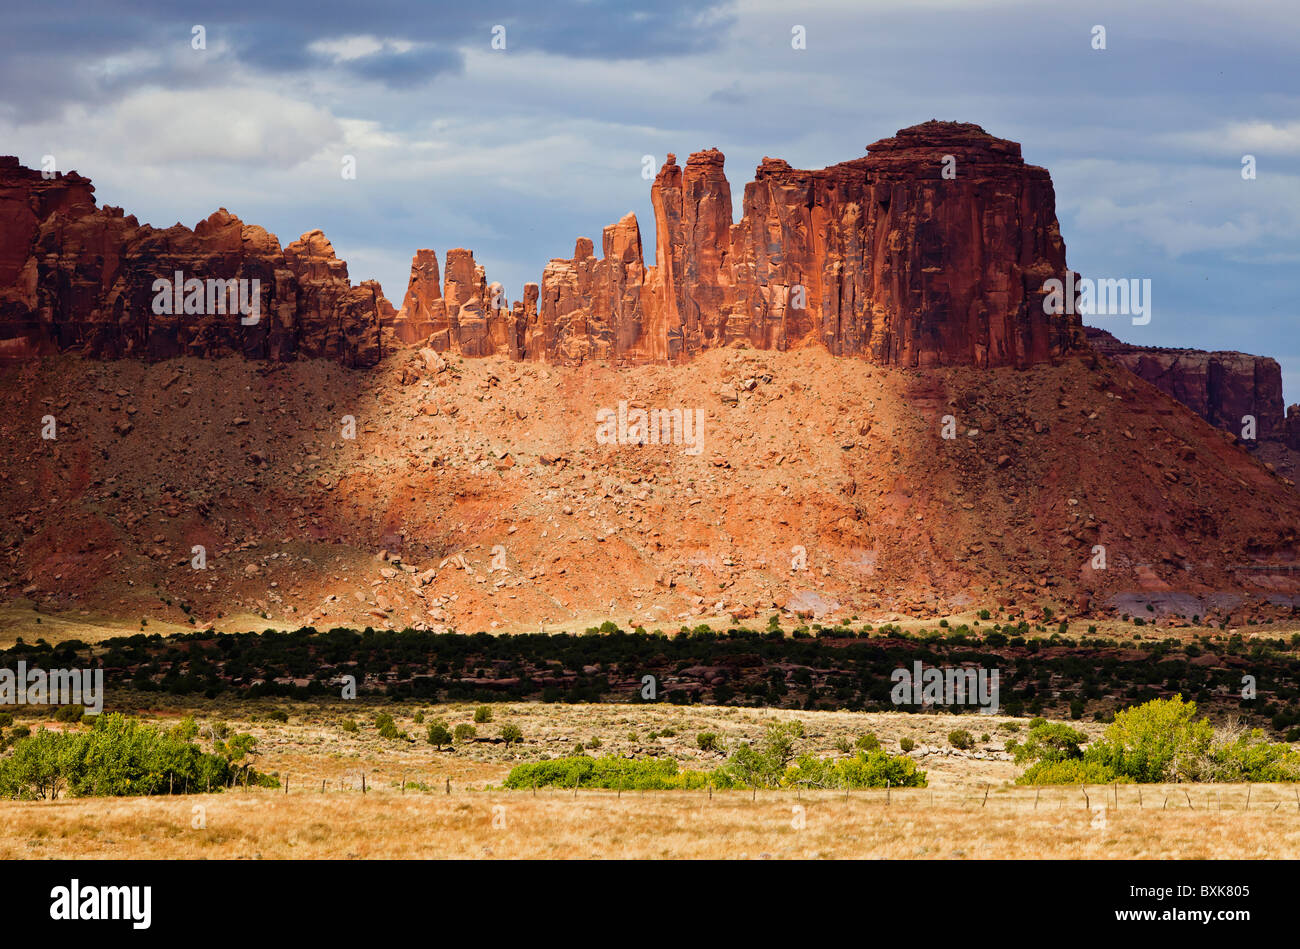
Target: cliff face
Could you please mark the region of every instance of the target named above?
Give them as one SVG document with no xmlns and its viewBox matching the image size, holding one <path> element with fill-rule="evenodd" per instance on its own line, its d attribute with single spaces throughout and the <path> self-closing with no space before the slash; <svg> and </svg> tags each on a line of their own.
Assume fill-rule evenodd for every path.
<svg viewBox="0 0 1300 949">
<path fill-rule="evenodd" d="M 707 349 L 743 343 L 755 348 L 784 350 L 819 342 L 832 352 L 890 365 L 1025 365 L 1049 360 L 1082 344 L 1077 317 L 1044 315 L 1042 285 L 1049 278 L 1065 279 L 1066 265 L 1049 174 L 1022 161 L 1018 144 L 994 138 L 975 125 L 929 122 L 869 146 L 868 156 L 818 171 L 797 171 L 781 160 L 764 159 L 745 192 L 742 218 L 733 224 L 731 193 L 717 149 L 694 153 L 682 168 L 670 154 L 652 186 L 656 244 L 655 264 L 645 265 L 638 222 L 632 214 L 604 230 L 599 258 L 590 239 L 578 238 L 573 258 L 550 261 L 538 289 L 526 288 L 524 303 L 492 312 L 503 328 L 488 334 L 490 352 L 546 362 L 579 363 L 592 358 L 619 362 L 684 361 Z M 423 303 L 437 287 L 433 252 L 420 250 L 413 265 L 408 302 L 397 318 L 401 338 L 427 338 L 435 349 L 482 355 L 481 333 L 466 343 L 454 334 L 424 333 Z M 945 159 L 955 175 L 944 177 Z"/>
<path fill-rule="evenodd" d="M 74 174 L 48 180 L 6 158 L 0 168 L 0 352 L 20 356 L 48 349 L 76 349 L 96 357 L 238 354 L 256 358 L 328 357 L 348 366 L 371 366 L 380 359 L 386 329 L 401 343 L 425 343 L 439 352 L 574 364 L 596 359 L 622 363 L 687 361 L 707 349 L 739 345 L 783 351 L 811 344 L 887 366 L 1021 366 L 1046 361 L 1083 345 L 1078 317 L 1045 315 L 1043 283 L 1065 277 L 1066 265 L 1049 174 L 1022 161 L 1019 146 L 968 124 L 929 122 L 870 145 L 867 156 L 818 171 L 795 170 L 783 161 L 765 158 L 744 193 L 743 214 L 735 224 L 722 153 L 698 151 L 681 167 L 671 154 L 652 185 L 656 246 L 654 266 L 646 266 L 638 222 L 633 214 L 604 229 L 598 255 L 591 239 L 579 238 L 571 259 L 553 259 L 513 306 L 466 249 L 448 250 L 441 279 L 434 251 L 417 251 L 401 312 L 394 313 L 375 283 L 351 286 L 345 264 L 318 230 L 281 249 L 274 236 L 221 210 L 191 229 L 142 227 L 119 209 L 95 207 L 91 183 Z M 157 313 L 155 282 L 179 272 L 185 280 L 257 280 L 258 320 L 179 302 L 170 312 Z"/>
<path fill-rule="evenodd" d="M 220 209 L 192 230 L 178 224 L 164 230 L 142 225 L 116 207 L 96 207 L 91 182 L 74 173 L 47 180 L 11 158 L 0 158 L 0 357 L 20 358 L 55 349 L 74 349 L 93 357 L 161 359 L 179 355 L 212 356 L 238 353 L 250 358 L 289 360 L 296 356 L 329 358 L 351 367 L 373 366 L 381 358 L 381 320 L 394 315 L 377 283 L 350 284 L 347 268 L 320 230 L 309 232 L 282 250 L 275 236 Z M 160 296 L 157 280 L 175 281 L 181 273 L 181 290 Z"/>
<path fill-rule="evenodd" d="M 1243 417 L 1249 415 L 1256 419 L 1256 438 L 1260 441 L 1290 441 L 1293 448 L 1300 448 L 1300 406 L 1293 406 L 1290 415 L 1285 414 L 1280 366 L 1274 359 L 1235 352 L 1145 347 L 1123 343 L 1104 330 L 1088 327 L 1085 334 L 1092 347 L 1186 405 L 1212 425 L 1240 436 L 1243 428 Z"/>
</svg>

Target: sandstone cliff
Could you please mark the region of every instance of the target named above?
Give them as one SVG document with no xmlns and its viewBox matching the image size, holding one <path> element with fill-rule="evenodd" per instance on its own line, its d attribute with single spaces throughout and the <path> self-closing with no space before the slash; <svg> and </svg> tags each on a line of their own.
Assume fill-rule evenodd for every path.
<svg viewBox="0 0 1300 949">
<path fill-rule="evenodd" d="M 1138 346 L 1125 343 L 1103 330 L 1088 326 L 1085 333 L 1092 347 L 1190 408 L 1212 425 L 1240 436 L 1245 415 L 1256 419 L 1256 440 L 1261 441 L 1293 441 L 1292 447 L 1300 448 L 1300 407 L 1292 406 L 1292 417 L 1285 416 L 1281 370 L 1277 361 L 1271 358 L 1228 351 L 1214 351 Z"/>
<path fill-rule="evenodd" d="M 707 349 L 735 345 L 784 350 L 819 342 L 835 354 L 861 356 L 877 364 L 912 366 L 967 365 L 983 367 L 1042 363 L 1081 345 L 1078 318 L 1043 314 L 1043 281 L 1065 276 L 1066 264 L 1048 172 L 1022 162 L 1019 146 L 968 124 L 927 122 L 869 146 L 868 156 L 818 171 L 800 171 L 777 159 L 764 159 L 745 191 L 742 219 L 735 223 L 722 152 L 713 149 L 692 154 L 683 169 L 670 154 L 651 188 L 655 220 L 655 263 L 646 266 L 638 221 L 631 213 L 603 231 L 599 258 L 591 240 L 579 237 L 572 258 L 551 260 L 537 289 L 529 285 L 522 303 L 485 311 L 482 296 L 464 319 L 467 300 L 447 289 L 439 302 L 436 258 L 432 251 L 418 251 L 397 329 L 401 338 L 468 355 L 494 354 L 564 364 L 596 359 L 633 363 L 686 360 Z"/>
<path fill-rule="evenodd" d="M 140 223 L 117 207 L 96 207 L 92 183 L 74 172 L 48 179 L 6 156 L 0 159 L 0 356 L 18 360 L 37 353 L 73 349 L 93 357 L 162 359 L 179 355 L 211 356 L 238 353 L 253 358 L 286 361 L 296 356 L 329 358 L 351 367 L 371 367 L 381 359 L 381 322 L 393 313 L 377 283 L 350 284 L 347 267 L 318 229 L 282 249 L 275 236 L 220 209 L 191 230 L 179 224 L 160 230 Z M 178 271 L 187 281 L 242 281 L 254 316 L 238 312 L 235 285 L 204 293 L 169 312 L 158 313 L 156 280 L 174 280 Z"/>
</svg>

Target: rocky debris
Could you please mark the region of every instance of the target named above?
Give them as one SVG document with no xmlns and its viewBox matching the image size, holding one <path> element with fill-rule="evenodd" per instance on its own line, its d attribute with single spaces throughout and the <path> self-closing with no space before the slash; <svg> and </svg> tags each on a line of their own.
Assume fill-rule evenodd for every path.
<svg viewBox="0 0 1300 949">
<path fill-rule="evenodd" d="M 347 367 L 370 367 L 382 357 L 381 323 L 394 315 L 375 281 L 352 286 L 345 265 L 319 230 L 310 231 L 282 250 L 276 237 L 220 208 L 192 230 L 179 224 L 160 230 L 140 223 L 117 207 L 96 207 L 91 182 L 73 172 L 46 180 L 37 171 L 21 167 L 15 157 L 0 158 L 0 358 L 18 362 L 40 353 L 69 349 L 97 358 L 133 357 L 156 361 L 184 355 L 206 357 L 241 354 L 249 358 L 288 361 L 299 356 L 330 358 Z M 173 281 L 179 272 L 184 283 L 181 312 L 154 312 L 160 293 L 154 281 Z M 241 289 L 248 313 L 240 312 Z M 248 281 L 243 287 L 225 281 Z"/>
</svg>

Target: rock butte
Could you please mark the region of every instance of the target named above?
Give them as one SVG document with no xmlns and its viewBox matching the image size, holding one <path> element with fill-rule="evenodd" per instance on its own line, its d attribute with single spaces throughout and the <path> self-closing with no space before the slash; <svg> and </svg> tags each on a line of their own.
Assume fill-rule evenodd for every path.
<svg viewBox="0 0 1300 949">
<path fill-rule="evenodd" d="M 818 342 L 835 354 L 859 356 L 877 364 L 909 366 L 1022 366 L 1043 362 L 1085 345 L 1077 317 L 1044 315 L 1042 283 L 1067 270 L 1049 174 L 1022 161 L 1019 144 L 992 137 L 976 125 L 930 121 L 868 146 L 867 156 L 815 172 L 765 157 L 745 191 L 743 216 L 733 224 L 731 193 L 718 150 L 697 151 L 682 168 L 671 154 L 653 184 L 656 263 L 645 265 L 638 221 L 630 214 L 605 229 L 598 258 L 591 240 L 579 237 L 572 259 L 555 259 L 511 306 L 466 249 L 448 250 L 442 281 L 434 251 L 417 251 L 403 307 L 396 315 L 374 281 L 354 286 L 325 236 L 314 230 L 282 249 L 276 237 L 221 210 L 193 228 L 154 229 L 112 207 L 96 208 L 91 182 L 73 172 L 48 179 L 8 158 L 0 159 L 0 356 L 22 359 L 42 351 L 75 350 L 97 358 L 242 355 L 285 362 L 299 356 L 332 358 L 349 367 L 371 367 L 396 343 L 424 344 L 440 352 L 572 364 L 597 359 L 618 363 L 683 362 L 705 349 L 737 345 L 784 350 Z M 151 310 L 153 280 L 178 270 L 201 279 L 258 278 L 262 286 L 262 321 L 244 328 L 236 315 L 156 316 Z M 956 178 L 943 178 L 944 158 L 955 158 Z"/>
<path fill-rule="evenodd" d="M 765 158 L 745 190 L 743 216 L 734 224 L 722 153 L 713 149 L 692 154 L 683 169 L 671 153 L 652 186 L 656 244 L 656 263 L 646 266 L 638 221 L 632 213 L 604 229 L 599 258 L 590 238 L 578 238 L 572 259 L 552 259 L 538 284 L 526 284 L 523 300 L 508 307 L 466 250 L 449 251 L 445 295 L 439 296 L 436 255 L 425 249 L 415 255 L 406 300 L 393 325 L 399 339 L 470 357 L 491 354 L 552 363 L 578 364 L 594 359 L 615 363 L 682 362 L 706 349 L 736 345 L 783 350 L 819 342 L 834 354 L 862 356 L 876 364 L 910 366 L 1022 366 L 1047 361 L 1084 345 L 1078 318 L 1046 316 L 1042 309 L 1043 281 L 1067 272 L 1050 177 L 1044 169 L 1024 164 L 1018 144 L 992 137 L 976 125 L 930 121 L 868 146 L 868 156 L 817 171 L 795 170 L 782 160 Z M 955 158 L 956 178 L 942 177 L 945 155 Z"/>
</svg>

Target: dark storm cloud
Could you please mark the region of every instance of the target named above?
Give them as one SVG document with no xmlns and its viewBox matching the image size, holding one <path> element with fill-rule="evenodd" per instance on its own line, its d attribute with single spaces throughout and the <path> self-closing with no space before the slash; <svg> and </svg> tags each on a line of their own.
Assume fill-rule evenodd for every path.
<svg viewBox="0 0 1300 949">
<path fill-rule="evenodd" d="M 228 46 L 238 65 L 280 75 L 323 69 L 396 88 L 408 88 L 463 69 L 461 48 L 478 44 L 489 49 L 494 26 L 505 26 L 508 49 L 607 61 L 690 54 L 715 46 L 727 21 L 725 5 L 681 0 L 670 2 L 588 2 L 584 0 L 511 0 L 484 5 L 459 2 L 408 3 L 395 0 L 327 0 L 307 6 L 253 1 L 182 6 L 160 0 L 132 3 L 109 0 L 76 0 L 59 4 L 56 17 L 45 4 L 27 4 L 5 14 L 0 53 L 0 113 L 16 121 L 44 118 L 70 104 L 102 105 L 143 86 L 192 87 L 221 81 L 224 70 L 191 54 L 191 27 L 203 25 L 209 51 Z M 313 49 L 313 45 L 360 35 L 412 45 L 410 50 L 390 47 L 353 58 L 339 58 Z"/>
</svg>

